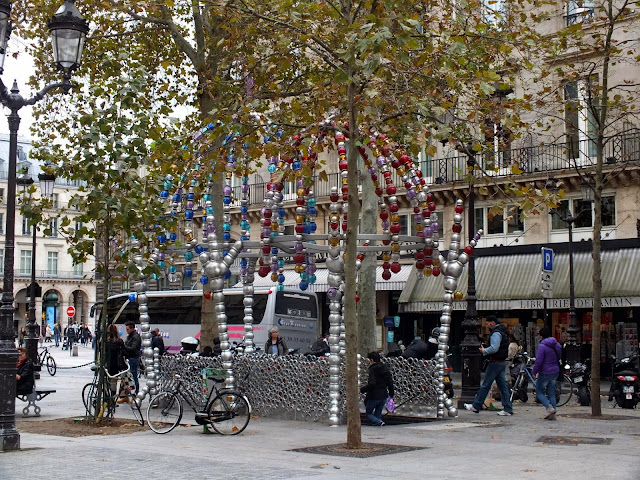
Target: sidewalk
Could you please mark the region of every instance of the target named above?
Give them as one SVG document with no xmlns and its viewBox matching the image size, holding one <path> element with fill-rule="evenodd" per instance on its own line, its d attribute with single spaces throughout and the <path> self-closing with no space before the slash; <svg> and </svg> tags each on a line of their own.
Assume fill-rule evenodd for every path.
<svg viewBox="0 0 640 480">
<path fill-rule="evenodd" d="M 590 408 L 570 404 L 560 408 L 556 422 L 542 420 L 543 408 L 533 403 L 515 405 L 515 416 L 503 418 L 488 410 L 477 414 L 462 410 L 458 418 L 384 427 L 362 426 L 363 442 L 417 447 L 417 450 L 368 458 L 357 458 L 294 452 L 290 449 L 342 443 L 346 442 L 346 425 L 334 428 L 318 423 L 253 418 L 243 434 L 233 437 L 203 434 L 200 426 L 182 426 L 167 435 L 157 435 L 149 430 L 127 435 L 100 435 L 77 438 L 21 433 L 21 451 L 0 453 L 0 478 L 4 480 L 45 479 L 55 476 L 56 480 L 73 479 L 90 475 L 103 479 L 121 479 L 126 477 L 156 475 L 179 478 L 286 479 L 316 478 L 321 479 L 482 479 L 506 476 L 516 479 L 632 479 L 640 478 L 640 411 L 611 409 L 604 398 L 603 407 L 604 419 L 589 418 Z M 23 420 L 34 421 L 84 415 L 80 390 L 93 376 L 88 366 L 74 369 L 62 369 L 52 378 L 45 372 L 38 384 L 57 389 L 57 393 L 42 400 L 42 417 Z M 61 367 L 79 365 L 91 361 L 93 350 L 80 347 L 80 357 L 69 357 L 68 352 L 52 353 Z M 194 423 L 191 411 L 186 410 L 182 424 Z M 560 445 L 551 445 L 544 437 L 562 437 Z M 83 458 L 76 468 L 69 468 L 69 458 Z M 17 403 L 16 421 L 22 422 L 21 405 Z M 131 415 L 129 409 L 118 409 L 117 416 Z"/>
</svg>

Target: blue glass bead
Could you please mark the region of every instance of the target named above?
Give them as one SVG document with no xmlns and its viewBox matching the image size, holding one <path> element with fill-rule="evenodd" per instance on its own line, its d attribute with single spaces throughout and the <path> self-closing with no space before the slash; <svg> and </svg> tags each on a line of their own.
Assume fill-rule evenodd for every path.
<svg viewBox="0 0 640 480">
<path fill-rule="evenodd" d="M 285 261 L 283 259 L 279 259 L 278 261 L 278 265 L 281 269 L 282 268 L 285 266 Z"/>
<path fill-rule="evenodd" d="M 172 232 L 171 234 L 170 232 L 169 239 L 172 241 L 176 241 L 177 239 L 177 234 Z"/>
<path fill-rule="evenodd" d="M 194 249 L 195 253 L 199 255 L 200 254 L 204 251 L 204 249 L 201 245 L 197 245 Z"/>
<path fill-rule="evenodd" d="M 278 232 L 272 231 L 270 235 L 270 237 L 276 237 L 278 236 Z"/>
<path fill-rule="evenodd" d="M 190 269 L 185 269 L 184 271 L 184 275 L 187 277 L 192 277 L 193 273 L 194 272 Z"/>
<path fill-rule="evenodd" d="M 172 264 L 169 268 L 169 272 L 172 273 L 176 273 L 177 271 L 177 267 L 173 265 Z"/>
<path fill-rule="evenodd" d="M 310 230 L 311 233 L 315 232 L 317 228 L 317 225 L 315 223 L 311 223 L 309 226 Z"/>
<path fill-rule="evenodd" d="M 301 163 L 299 162 L 293 162 L 292 164 L 292 168 L 295 172 L 295 170 L 299 170 L 301 167 Z"/>
<path fill-rule="evenodd" d="M 191 251 L 187 251 L 184 253 L 184 257 L 186 261 L 190 261 L 193 260 L 194 256 L 193 252 Z"/>
<path fill-rule="evenodd" d="M 309 215 L 314 215 L 314 217 L 317 213 L 317 210 L 315 208 L 311 207 L 310 206 L 307 210 L 307 211 Z"/>
<path fill-rule="evenodd" d="M 136 294 L 134 293 L 130 293 L 128 299 L 129 297 L 129 301 L 133 303 L 134 302 L 136 301 Z"/>
<path fill-rule="evenodd" d="M 248 263 L 247 259 L 243 259 L 245 258 L 241 259 L 240 264 L 242 266 L 247 266 L 248 264 Z"/>
<path fill-rule="evenodd" d="M 194 212 L 191 210 L 187 210 L 185 213 L 185 215 L 186 219 L 191 220 L 194 218 Z"/>
<path fill-rule="evenodd" d="M 308 288 L 308 283 L 304 282 L 301 281 L 299 284 L 299 289 L 303 291 L 307 290 Z"/>
<path fill-rule="evenodd" d="M 268 172 L 272 174 L 276 172 L 277 168 L 277 166 L 273 164 L 270 164 L 268 167 Z"/>
<path fill-rule="evenodd" d="M 194 200 L 195 198 L 195 194 L 191 192 L 187 194 L 187 199 L 190 200 Z"/>
<path fill-rule="evenodd" d="M 284 283 L 285 281 L 285 276 L 282 274 L 281 273 L 278 277 L 278 282 L 280 283 Z"/>
<path fill-rule="evenodd" d="M 286 212 L 284 208 L 280 208 L 279 210 L 278 208 L 278 216 L 280 217 L 284 217 L 286 214 Z"/>
<path fill-rule="evenodd" d="M 169 192 L 165 190 L 163 190 L 162 192 L 161 190 L 160 197 L 163 198 L 168 198 L 169 194 Z"/>
<path fill-rule="evenodd" d="M 226 206 L 227 205 L 231 204 L 231 197 L 225 197 L 223 198 L 223 202 Z"/>
<path fill-rule="evenodd" d="M 248 207 L 245 205 L 241 206 L 241 210 L 240 208 L 241 213 L 245 214 L 248 213 Z"/>
<path fill-rule="evenodd" d="M 200 281 L 202 285 L 206 285 L 209 281 L 209 278 L 207 276 L 203 275 L 202 277 L 201 275 Z"/>
<path fill-rule="evenodd" d="M 308 282 L 308 273 L 304 272 L 300 273 L 301 281 L 306 282 Z"/>
<path fill-rule="evenodd" d="M 230 223 L 223 223 L 223 230 L 226 231 L 230 231 L 231 225 L 230 227 Z"/>
<path fill-rule="evenodd" d="M 165 262 L 161 260 L 159 261 L 158 262 L 158 267 L 163 269 L 165 266 Z"/>
<path fill-rule="evenodd" d="M 224 279 L 226 279 L 230 278 L 231 274 L 231 271 L 229 270 L 227 270 L 223 276 Z"/>
<path fill-rule="evenodd" d="M 277 255 L 278 253 L 278 248 L 275 247 L 271 249 L 272 256 L 273 255 Z"/>
<path fill-rule="evenodd" d="M 211 206 L 207 207 L 206 208 L 205 210 L 208 215 L 212 215 L 214 214 L 214 210 L 213 207 L 209 207 Z"/>
<path fill-rule="evenodd" d="M 316 199 L 313 197 L 312 197 L 308 199 L 307 203 L 309 207 L 315 207 L 316 205 Z"/>
<path fill-rule="evenodd" d="M 173 198 L 173 202 L 175 202 L 177 203 L 181 201 L 181 195 L 179 194 L 174 194 Z"/>
<path fill-rule="evenodd" d="M 284 285 L 280 284 L 276 286 L 278 292 L 279 291 L 284 291 L 285 288 Z"/>
<path fill-rule="evenodd" d="M 241 240 L 244 241 L 249 241 L 250 239 L 250 237 L 245 235 L 243 235 L 242 237 L 241 235 Z"/>
<path fill-rule="evenodd" d="M 212 194 L 206 194 L 203 196 L 203 200 L 206 202 L 207 201 L 211 201 L 212 196 L 210 195 Z"/>
<path fill-rule="evenodd" d="M 314 274 L 310 274 L 308 278 L 308 283 L 310 284 L 314 284 L 316 281 L 316 275 Z"/>
<path fill-rule="evenodd" d="M 231 240 L 231 236 L 230 233 L 226 232 L 224 233 L 223 234 L 223 240 L 225 241 L 229 241 Z"/>
<path fill-rule="evenodd" d="M 154 273 L 152 276 L 152 277 L 154 280 L 158 280 L 159 279 L 158 275 Z"/>
<path fill-rule="evenodd" d="M 213 130 L 215 127 L 216 126 L 212 123 L 211 123 L 207 125 L 207 127 L 209 130 Z"/>
</svg>

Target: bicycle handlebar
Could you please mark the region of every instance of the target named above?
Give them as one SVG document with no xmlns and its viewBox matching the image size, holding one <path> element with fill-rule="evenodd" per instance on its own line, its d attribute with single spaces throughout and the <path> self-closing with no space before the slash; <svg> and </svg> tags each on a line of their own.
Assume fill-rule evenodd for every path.
<svg viewBox="0 0 640 480">
<path fill-rule="evenodd" d="M 106 367 L 102 367 L 105 372 L 106 376 L 110 379 L 116 380 L 120 379 L 124 377 L 126 373 L 130 372 L 130 366 L 127 358 L 124 359 L 127 369 L 119 372 L 118 373 L 114 375 L 110 375 Z"/>
</svg>

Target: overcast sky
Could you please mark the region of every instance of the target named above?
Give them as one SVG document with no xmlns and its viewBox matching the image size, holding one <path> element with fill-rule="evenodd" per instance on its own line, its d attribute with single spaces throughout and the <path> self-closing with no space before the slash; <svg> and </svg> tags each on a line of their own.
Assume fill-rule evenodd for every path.
<svg viewBox="0 0 640 480">
<path fill-rule="evenodd" d="M 31 57 L 26 54 L 21 44 L 21 40 L 17 38 L 13 35 L 9 42 L 8 51 L 5 58 L 4 71 L 1 78 L 7 89 L 10 90 L 13 84 L 16 79 L 21 96 L 29 98 L 35 93 L 27 84 L 28 79 L 34 72 L 35 68 Z M 20 119 L 19 136 L 31 138 L 29 129 L 34 119 L 31 114 L 32 106 L 25 106 L 19 112 Z M 9 133 L 9 130 L 6 116 L 11 112 L 3 106 L 0 121 L 0 133 Z M 13 58 L 12 52 L 19 52 L 18 59 Z M 40 89 L 45 86 L 41 84 Z"/>
</svg>

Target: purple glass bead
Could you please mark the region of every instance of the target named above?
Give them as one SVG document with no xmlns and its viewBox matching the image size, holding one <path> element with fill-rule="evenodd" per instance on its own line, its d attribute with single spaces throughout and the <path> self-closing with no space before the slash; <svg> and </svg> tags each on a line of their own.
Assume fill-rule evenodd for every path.
<svg viewBox="0 0 640 480">
<path fill-rule="evenodd" d="M 243 184 L 241 187 L 242 194 L 243 193 L 248 193 L 249 191 L 249 185 L 247 184 Z"/>
<path fill-rule="evenodd" d="M 433 222 L 432 225 L 433 232 L 437 232 L 439 230 L 439 226 L 438 222 Z"/>
<path fill-rule="evenodd" d="M 337 289 L 332 287 L 327 291 L 327 296 L 331 299 L 335 298 L 336 297 L 338 292 Z"/>
<path fill-rule="evenodd" d="M 223 189 L 223 195 L 228 196 L 230 196 L 232 192 L 232 188 L 229 186 L 225 186 Z"/>
<path fill-rule="evenodd" d="M 474 240 L 479 241 L 481 237 L 481 235 L 477 233 L 474 236 Z"/>
<path fill-rule="evenodd" d="M 373 167 L 369 167 L 368 171 L 370 175 L 372 175 L 376 174 L 377 169 L 376 171 L 375 167 L 371 166 Z"/>
<path fill-rule="evenodd" d="M 388 230 L 390 226 L 390 222 L 386 221 L 383 221 L 382 223 L 382 227 L 384 230 Z"/>
<path fill-rule="evenodd" d="M 306 269 L 309 274 L 313 274 L 317 271 L 317 267 L 315 263 L 310 263 L 306 268 Z"/>
<path fill-rule="evenodd" d="M 414 221 L 417 223 L 422 223 L 423 218 L 422 215 L 418 214 L 417 213 L 414 217 Z"/>
<path fill-rule="evenodd" d="M 199 132 L 195 134 L 193 138 L 194 138 L 194 140 L 198 141 L 202 139 L 202 134 L 203 133 Z"/>
<path fill-rule="evenodd" d="M 263 228 L 261 233 L 263 237 L 270 237 L 271 229 L 269 228 Z"/>
<path fill-rule="evenodd" d="M 241 275 L 247 275 L 248 271 L 249 270 L 245 267 L 241 267 L 240 270 Z"/>
<path fill-rule="evenodd" d="M 407 192 L 407 197 L 411 199 L 414 198 L 415 198 L 416 194 L 415 190 L 411 189 L 410 188 Z"/>
<path fill-rule="evenodd" d="M 211 234 L 216 232 L 215 224 L 208 224 L 207 227 L 207 234 Z"/>
<path fill-rule="evenodd" d="M 190 209 L 189 210 L 193 209 L 194 205 L 194 202 L 192 200 L 188 200 L 186 204 L 186 209 Z"/>
<path fill-rule="evenodd" d="M 163 252 L 159 252 L 158 255 L 158 259 L 162 261 L 163 260 L 165 260 L 165 253 Z"/>
<path fill-rule="evenodd" d="M 301 253 L 303 250 L 303 244 L 300 242 L 295 244 L 295 250 L 297 253 Z"/>
<path fill-rule="evenodd" d="M 270 268 L 271 270 L 271 272 L 278 272 L 279 268 L 279 267 L 277 263 L 273 263 Z"/>
<path fill-rule="evenodd" d="M 423 232 L 425 236 L 426 237 L 428 238 L 432 236 L 433 234 L 433 230 L 431 226 L 428 226 L 424 228 Z"/>
<path fill-rule="evenodd" d="M 386 159 L 385 157 L 381 155 L 382 156 L 378 156 L 376 160 L 378 165 L 381 166 L 386 165 Z"/>
</svg>

